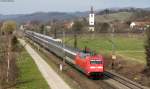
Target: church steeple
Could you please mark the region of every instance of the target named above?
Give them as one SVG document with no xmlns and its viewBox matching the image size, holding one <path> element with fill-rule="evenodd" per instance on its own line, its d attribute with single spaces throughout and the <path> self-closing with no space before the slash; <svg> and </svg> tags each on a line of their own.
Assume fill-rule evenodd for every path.
<svg viewBox="0 0 150 89">
<path fill-rule="evenodd" d="M 94 13 L 93 8 L 93 6 L 91 6 L 91 13 Z"/>
<path fill-rule="evenodd" d="M 93 6 L 91 6 L 91 10 L 89 14 L 89 31 L 94 31 L 94 30 L 95 26 L 94 28 L 95 20 L 95 16 L 93 8 Z"/>
</svg>

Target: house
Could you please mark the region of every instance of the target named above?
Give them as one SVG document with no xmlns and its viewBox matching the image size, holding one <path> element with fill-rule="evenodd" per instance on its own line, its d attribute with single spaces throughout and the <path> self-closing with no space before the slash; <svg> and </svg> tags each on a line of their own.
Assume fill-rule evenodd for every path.
<svg viewBox="0 0 150 89">
<path fill-rule="evenodd" d="M 46 25 L 45 28 L 47 29 L 51 29 L 53 27 L 49 25 Z"/>
<path fill-rule="evenodd" d="M 142 20 L 140 21 L 135 21 L 131 22 L 130 27 L 132 30 L 142 30 L 140 31 L 145 30 L 146 30 L 148 26 L 149 28 L 150 24 L 150 20 Z"/>
<path fill-rule="evenodd" d="M 73 21 L 69 22 L 64 22 L 64 24 L 65 28 L 70 29 L 73 27 L 74 23 Z"/>
</svg>

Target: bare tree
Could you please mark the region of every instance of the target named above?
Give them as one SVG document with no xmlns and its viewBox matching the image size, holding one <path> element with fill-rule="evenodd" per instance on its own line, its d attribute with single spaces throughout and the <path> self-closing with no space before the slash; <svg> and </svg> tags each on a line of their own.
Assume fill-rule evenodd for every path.
<svg viewBox="0 0 150 89">
<path fill-rule="evenodd" d="M 83 24 L 79 21 L 75 21 L 73 26 L 74 36 L 74 48 L 77 48 L 77 36 L 81 31 L 83 27 Z"/>
<path fill-rule="evenodd" d="M 16 31 L 17 26 L 15 22 L 13 21 L 7 21 L 3 23 L 2 28 L 2 29 L 6 36 L 7 42 L 7 84 L 9 81 L 9 76 L 10 66 L 10 62 L 12 58 L 12 38 L 13 38 L 12 34 L 15 29 Z"/>
<path fill-rule="evenodd" d="M 45 28 L 44 30 L 45 26 L 46 25 L 42 24 L 40 26 L 40 33 L 45 34 Z"/>
</svg>

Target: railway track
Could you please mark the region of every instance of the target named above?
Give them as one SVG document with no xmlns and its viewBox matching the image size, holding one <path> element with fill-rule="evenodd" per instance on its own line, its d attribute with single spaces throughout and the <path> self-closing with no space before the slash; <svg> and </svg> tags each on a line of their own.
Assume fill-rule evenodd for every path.
<svg viewBox="0 0 150 89">
<path fill-rule="evenodd" d="M 82 89 L 117 89 L 113 86 L 112 86 L 109 84 L 99 80 L 100 79 L 96 80 L 93 80 L 89 79 L 84 75 L 82 75 L 84 74 L 75 69 L 74 68 L 72 65 L 66 64 L 67 67 L 71 70 L 72 70 L 72 72 L 76 75 L 72 76 L 72 77 L 74 81 L 76 81 L 81 88 Z M 44 55 L 48 55 L 45 57 L 48 57 L 48 60 L 50 57 L 51 61 L 50 59 L 49 62 L 53 62 L 54 64 L 59 65 L 57 64 L 61 62 L 61 61 L 60 57 L 59 57 L 55 55 L 49 51 L 42 47 L 39 48 L 38 44 L 32 43 L 34 42 L 29 39 L 27 39 L 29 44 L 31 44 L 32 47 L 36 49 L 35 50 L 39 51 L 38 50 L 40 49 L 40 53 Z M 36 46 L 37 48 L 34 47 Z M 37 49 L 38 47 L 39 49 Z M 57 60 L 54 60 L 55 59 Z M 92 87 L 93 86 L 95 87 Z"/>
<path fill-rule="evenodd" d="M 126 78 L 119 75 L 118 74 L 111 71 L 106 71 L 104 74 L 104 78 L 105 79 L 101 80 L 107 83 L 106 86 L 110 85 L 110 88 L 106 87 L 108 88 L 99 88 L 102 89 L 111 89 L 109 88 L 114 89 L 114 87 L 117 89 L 150 89 L 150 88 L 149 88 L 142 86 L 141 85 L 134 82 Z M 102 85 L 100 84 L 103 84 L 99 82 L 102 82 L 100 80 L 95 83 Z M 72 50 L 69 51 L 74 52 Z M 43 46 L 48 46 L 46 45 L 45 45 Z M 44 40 L 43 38 L 42 40 Z"/>
<path fill-rule="evenodd" d="M 149 88 L 144 87 L 132 81 L 117 74 L 111 71 L 106 71 L 104 74 L 104 79 L 100 80 L 91 80 L 94 82 L 98 85 L 101 87 L 97 89 L 149 89 Z"/>
<path fill-rule="evenodd" d="M 122 89 L 150 89 L 150 88 L 146 87 L 145 87 L 141 85 L 126 78 L 112 71 L 105 71 L 104 75 L 106 78 L 110 78 L 110 79 L 114 80 L 115 83 L 115 81 L 121 84 L 117 84 L 120 86 L 114 86 L 117 88 Z M 124 87 L 125 88 L 123 88 L 123 87 Z"/>
</svg>

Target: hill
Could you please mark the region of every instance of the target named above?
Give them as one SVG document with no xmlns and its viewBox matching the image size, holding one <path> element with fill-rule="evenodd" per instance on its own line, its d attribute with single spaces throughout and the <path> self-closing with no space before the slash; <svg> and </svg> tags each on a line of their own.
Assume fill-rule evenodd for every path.
<svg viewBox="0 0 150 89">
<path fill-rule="evenodd" d="M 129 20 L 132 15 L 133 17 L 133 13 L 131 12 L 119 12 L 110 14 L 100 15 L 96 15 L 96 22 L 111 22 L 116 20 L 121 21 L 128 21 Z"/>
<path fill-rule="evenodd" d="M 150 18 L 150 8 L 137 8 L 131 7 L 128 7 L 124 8 L 109 8 L 102 10 L 98 11 L 96 14 L 96 21 L 99 22 L 111 22 L 116 20 L 121 21 L 126 21 L 139 19 Z"/>
<path fill-rule="evenodd" d="M 38 12 L 30 14 L 24 14 L 8 15 L 1 15 L 0 13 L 0 21 L 10 20 L 14 20 L 20 23 L 21 23 L 34 20 L 42 22 L 47 22 L 54 19 L 61 20 L 71 20 L 81 17 L 88 17 L 89 11 L 84 11 L 86 12 L 74 12 L 70 13 L 60 12 Z M 144 15 L 149 16 L 150 12 L 150 8 L 139 8 L 127 7 L 125 8 L 112 8 L 101 10 L 99 10 L 95 11 L 96 15 L 96 21 L 99 22 L 110 22 L 116 20 L 122 21 L 126 21 L 130 19 L 131 15 L 133 17 L 135 17 L 135 16 L 135 15 L 139 15 L 140 13 L 140 17 L 143 18 Z M 140 18 L 139 17 L 139 16 L 137 16 L 136 17 Z"/>
<path fill-rule="evenodd" d="M 28 21 L 36 20 L 42 22 L 47 22 L 54 19 L 61 20 L 68 20 L 76 18 L 80 16 L 84 16 L 86 14 L 82 12 L 70 13 L 56 12 L 46 12 L 48 13 L 44 12 L 35 12 L 37 13 L 27 14 L 23 14 L 9 15 L 0 15 L 0 19 L 1 21 L 8 20 L 14 20 L 20 23 L 22 23 Z"/>
</svg>

